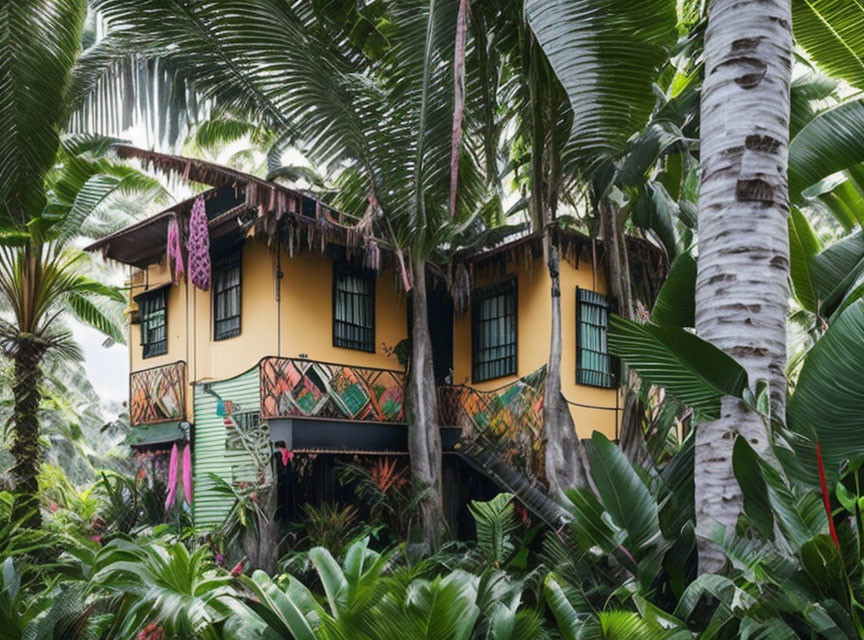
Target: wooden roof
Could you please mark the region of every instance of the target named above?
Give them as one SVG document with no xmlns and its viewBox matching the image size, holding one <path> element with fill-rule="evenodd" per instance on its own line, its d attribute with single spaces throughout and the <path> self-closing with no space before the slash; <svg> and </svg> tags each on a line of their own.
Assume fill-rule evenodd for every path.
<svg viewBox="0 0 864 640">
<path fill-rule="evenodd" d="M 341 232 L 346 236 L 358 221 L 354 218 L 309 195 L 218 164 L 196 159 L 144 150 L 127 145 L 116 145 L 112 148 L 120 158 L 138 158 L 145 168 L 180 177 L 189 181 L 212 187 L 203 193 L 210 229 L 211 243 L 228 243 L 241 239 L 252 224 L 263 219 L 276 220 L 292 218 L 297 222 L 318 226 L 331 234 Z M 104 257 L 141 268 L 160 262 L 165 253 L 168 222 L 175 216 L 180 220 L 188 219 L 196 195 L 146 219 L 111 234 L 87 246 L 87 251 L 101 251 Z"/>
</svg>

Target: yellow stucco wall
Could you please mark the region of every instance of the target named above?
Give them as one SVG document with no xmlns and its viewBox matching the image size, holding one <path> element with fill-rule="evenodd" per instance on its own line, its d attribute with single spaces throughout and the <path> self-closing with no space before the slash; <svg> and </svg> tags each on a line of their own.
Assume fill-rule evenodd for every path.
<svg viewBox="0 0 864 640">
<path fill-rule="evenodd" d="M 241 334 L 223 341 L 213 341 L 211 293 L 198 290 L 184 282 L 167 288 L 168 354 L 145 359 L 141 357 L 140 325 L 130 326 L 130 372 L 186 360 L 189 383 L 228 379 L 251 369 L 263 356 L 305 357 L 316 360 L 363 366 L 399 369 L 398 361 L 387 351 L 407 336 L 407 304 L 405 295 L 396 290 L 393 268 L 386 268 L 376 280 L 375 354 L 332 346 L 332 293 L 333 261 L 323 254 L 305 251 L 290 258 L 284 251 L 281 256 L 282 277 L 277 296 L 275 253 L 253 238 L 244 243 L 242 262 L 242 305 Z M 503 276 L 497 269 L 477 272 L 477 286 L 485 286 L 515 274 L 518 280 L 518 374 L 476 384 L 476 389 L 491 390 L 509 383 L 540 368 L 548 358 L 550 322 L 549 276 L 540 258 L 529 265 L 511 263 Z M 606 286 L 602 274 L 593 275 L 591 262 L 580 262 L 578 269 L 561 260 L 563 357 L 562 362 L 562 390 L 571 402 L 610 408 L 616 407 L 617 391 L 575 384 L 576 320 L 576 286 L 606 293 Z M 471 311 L 454 319 L 454 382 L 471 384 Z M 617 437 L 617 412 L 570 406 L 579 435 L 587 438 L 595 429 L 612 438 Z M 163 265 L 153 265 L 147 274 L 140 270 L 132 276 L 132 296 L 170 281 L 170 275 Z M 192 390 L 187 390 L 187 414 L 193 418 Z"/>
<path fill-rule="evenodd" d="M 264 356 L 299 357 L 351 365 L 399 369 L 399 363 L 387 351 L 407 336 L 407 315 L 405 297 L 395 290 L 393 269 L 384 269 L 377 280 L 375 292 L 376 352 L 372 353 L 336 347 L 332 343 L 332 292 L 333 262 L 321 253 L 302 252 L 290 259 L 284 251 L 281 257 L 282 278 L 278 295 L 275 275 L 277 256 L 261 242 L 249 238 L 242 252 L 241 334 L 222 341 L 213 341 L 211 292 L 203 292 L 183 282 L 169 287 L 167 303 L 168 351 L 165 355 L 143 359 L 140 343 L 140 325 L 132 325 L 130 332 L 130 372 L 186 360 L 189 384 L 231 378 L 255 366 Z M 170 280 L 170 275 L 163 265 L 153 265 L 147 272 L 139 271 L 132 276 L 132 297 Z M 187 413 L 193 417 L 192 393 L 187 388 Z"/>
<path fill-rule="evenodd" d="M 471 384 L 471 309 L 454 320 L 454 382 L 468 384 L 482 390 L 492 390 L 510 383 L 537 370 L 547 362 L 549 350 L 551 313 L 550 290 L 550 277 L 541 258 L 527 265 L 519 260 L 508 265 L 503 275 L 497 267 L 479 271 L 476 275 L 476 286 L 480 287 L 492 284 L 515 275 L 517 279 L 517 375 Z M 561 264 L 562 352 L 562 391 L 569 401 L 598 407 L 615 408 L 618 395 L 616 390 L 599 388 L 575 383 L 576 359 L 576 287 L 585 288 L 606 294 L 606 284 L 601 272 L 595 276 L 590 262 L 580 261 L 577 269 L 562 259 Z M 615 411 L 570 406 L 579 437 L 587 438 L 594 431 L 600 431 L 610 438 L 616 438 L 618 424 Z"/>
</svg>

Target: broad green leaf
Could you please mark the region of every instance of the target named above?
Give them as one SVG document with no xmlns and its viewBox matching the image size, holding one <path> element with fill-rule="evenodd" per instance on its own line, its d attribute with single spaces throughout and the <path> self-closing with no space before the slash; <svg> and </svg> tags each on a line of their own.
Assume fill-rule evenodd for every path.
<svg viewBox="0 0 864 640">
<path fill-rule="evenodd" d="M 791 210 L 788 223 L 789 229 L 790 255 L 790 274 L 795 295 L 798 300 L 805 309 L 816 312 L 818 308 L 817 300 L 811 277 L 811 261 L 820 250 L 820 244 L 813 231 L 807 219 L 798 208 L 793 206 Z"/>
<path fill-rule="evenodd" d="M 845 80 L 859 89 L 864 89 L 864 3 L 860 0 L 793 0 L 792 4 L 794 36 L 797 42 L 817 65 L 831 76 Z"/>
<path fill-rule="evenodd" d="M 762 536 L 769 540 L 774 540 L 774 518 L 767 485 L 762 475 L 760 466 L 761 460 L 744 437 L 739 435 L 736 439 L 733 450 L 733 471 L 743 494 L 744 510 L 747 516 Z"/>
<path fill-rule="evenodd" d="M 666 388 L 668 392 L 682 403 L 691 407 L 708 419 L 719 418 L 720 400 L 725 395 L 741 397 L 748 384 L 746 371 L 732 357 L 708 342 L 681 328 L 675 327 L 662 327 L 651 324 L 643 325 L 614 315 L 610 321 L 609 350 L 639 373 L 643 380 Z"/>
<path fill-rule="evenodd" d="M 648 488 L 630 464 L 619 447 L 610 442 L 602 433 L 594 431 L 591 440 L 592 445 L 589 452 L 591 474 L 602 504 L 611 517 L 614 523 L 628 534 L 623 546 L 638 560 L 646 555 L 648 546 L 659 541 L 662 537 L 660 532 L 657 503 Z"/>
<path fill-rule="evenodd" d="M 792 202 L 799 202 L 802 197 L 802 191 L 830 175 L 864 161 L 864 100 L 856 99 L 839 105 L 820 114 L 806 125 L 790 143 L 789 154 L 789 197 Z"/>
<path fill-rule="evenodd" d="M 864 378 L 861 374 L 861 364 L 864 360 L 864 301 L 859 300 L 849 306 L 829 328 L 822 338 L 813 346 L 804 361 L 795 390 L 788 403 L 787 418 L 789 428 L 804 438 L 810 445 L 795 443 L 796 449 L 807 478 L 814 484 L 818 478 L 815 453 L 811 443 L 814 435 L 818 436 L 829 485 L 836 479 L 842 462 L 849 457 L 864 455 Z"/>
<path fill-rule="evenodd" d="M 836 305 L 840 303 L 864 271 L 864 233 L 860 231 L 833 244 L 812 258 L 810 272 L 811 280 L 818 307 L 821 315 L 826 316 L 831 314 Z"/>
<path fill-rule="evenodd" d="M 675 260 L 655 302 L 651 317 L 651 322 L 657 325 L 671 327 L 692 328 L 695 324 L 695 290 L 697 271 L 697 262 L 689 253 L 682 253 Z"/>
<path fill-rule="evenodd" d="M 847 232 L 852 230 L 855 226 L 864 223 L 864 199 L 852 180 L 848 179 L 839 183 L 830 190 L 820 194 L 817 198 L 831 213 Z"/>
<path fill-rule="evenodd" d="M 643 129 L 654 108 L 656 99 L 651 89 L 677 40 L 675 0 L 647 0 L 636 3 L 629 0 L 526 0 L 525 10 L 529 23 L 567 94 L 573 110 L 573 124 L 571 139 L 581 159 L 589 163 L 601 157 L 620 155 L 631 135 Z"/>
<path fill-rule="evenodd" d="M 549 573 L 544 582 L 543 589 L 546 602 L 556 620 L 559 632 L 564 640 L 578 640 L 582 622 L 579 614 L 569 601 L 567 597 L 563 579 L 554 573 Z"/>
</svg>

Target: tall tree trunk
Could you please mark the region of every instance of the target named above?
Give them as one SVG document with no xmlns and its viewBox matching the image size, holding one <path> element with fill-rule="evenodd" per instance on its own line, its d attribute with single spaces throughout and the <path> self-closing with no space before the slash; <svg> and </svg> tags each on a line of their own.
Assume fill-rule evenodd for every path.
<svg viewBox="0 0 864 640">
<path fill-rule="evenodd" d="M 635 302 L 632 287 L 629 258 L 623 224 L 619 217 L 618 207 L 604 198 L 599 204 L 602 237 L 605 245 L 605 254 L 606 270 L 609 290 L 618 307 L 617 311 L 622 316 L 631 320 L 636 320 Z M 619 393 L 623 397 L 620 427 L 619 445 L 631 463 L 639 464 L 647 457 L 647 450 L 642 429 L 642 404 L 638 396 L 639 378 L 627 368 L 625 364 L 621 363 L 620 377 L 624 384 Z"/>
<path fill-rule="evenodd" d="M 563 493 L 567 489 L 586 486 L 587 482 L 583 459 L 582 445 L 562 389 L 561 378 L 562 339 L 561 316 L 560 263 L 559 252 L 553 237 L 561 178 L 561 161 L 558 140 L 554 127 L 547 136 L 546 120 L 554 121 L 555 114 L 554 101 L 542 87 L 543 66 L 537 42 L 531 34 L 527 51 L 530 61 L 529 91 L 531 98 L 532 139 L 531 192 L 530 209 L 534 231 L 544 233 L 544 254 L 550 278 L 550 347 L 547 365 L 543 407 L 544 451 L 545 473 L 551 496 L 560 501 L 567 501 Z"/>
<path fill-rule="evenodd" d="M 14 403 L 12 420 L 13 438 L 10 451 L 15 460 L 10 472 L 14 488 L 18 496 L 14 518 L 25 518 L 25 527 L 40 528 L 42 523 L 38 499 L 38 476 L 41 454 L 39 448 L 39 420 L 38 415 L 40 400 L 39 388 L 42 380 L 41 361 L 45 352 L 44 346 L 23 339 L 13 359 L 14 367 L 13 395 Z"/>
<path fill-rule="evenodd" d="M 423 496 L 420 502 L 422 535 L 424 542 L 431 550 L 436 547 L 444 530 L 441 476 L 442 450 L 438 420 L 438 408 L 431 339 L 428 322 L 428 302 L 426 284 L 426 260 L 416 258 L 412 263 L 414 280 L 412 292 L 412 351 L 408 374 L 408 444 L 412 475 L 423 491 Z"/>
<path fill-rule="evenodd" d="M 582 447 L 572 416 L 561 388 L 562 333 L 561 326 L 561 299 L 559 266 L 560 262 L 558 249 L 551 238 L 551 229 L 546 234 L 545 242 L 551 286 L 551 316 L 550 347 L 544 396 L 543 419 L 545 438 L 545 469 L 550 492 L 555 498 L 561 500 L 565 489 L 586 486 L 587 482 L 581 449 Z"/>
<path fill-rule="evenodd" d="M 705 74 L 701 110 L 701 155 L 702 177 L 699 207 L 699 250 L 696 295 L 696 332 L 734 357 L 747 369 L 752 387 L 758 379 L 769 381 L 773 411 L 782 416 L 785 409 L 785 385 L 788 257 L 787 217 L 788 213 L 787 159 L 792 44 L 790 0 L 715 0 L 709 9 L 709 22 L 705 37 Z M 743 506 L 741 494 L 730 463 L 735 435 L 745 436 L 757 451 L 767 455 L 770 446 L 768 430 L 762 418 L 732 398 L 724 398 L 720 420 L 698 425 L 696 436 L 696 511 L 700 572 L 714 572 L 724 564 L 723 554 L 709 541 L 719 526 L 733 529 Z"/>
</svg>

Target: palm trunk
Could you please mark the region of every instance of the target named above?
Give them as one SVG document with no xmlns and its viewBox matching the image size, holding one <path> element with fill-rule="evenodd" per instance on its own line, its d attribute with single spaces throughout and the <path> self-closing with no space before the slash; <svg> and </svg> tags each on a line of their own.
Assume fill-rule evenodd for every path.
<svg viewBox="0 0 864 640">
<path fill-rule="evenodd" d="M 785 380 L 788 259 L 787 217 L 788 213 L 787 175 L 789 106 L 792 48 L 790 0 L 714 0 L 709 10 L 709 22 L 705 38 L 705 77 L 701 109 L 701 151 L 702 179 L 699 208 L 699 251 L 696 296 L 696 332 L 734 357 L 747 369 L 752 387 L 758 379 L 769 381 L 774 412 L 784 415 L 786 388 Z M 732 530 L 742 509 L 742 494 L 733 474 L 731 456 L 735 435 L 745 436 L 757 451 L 767 455 L 770 446 L 768 430 L 762 418 L 734 398 L 724 398 L 720 420 L 699 424 L 696 436 L 696 511 L 700 572 L 714 572 L 725 562 L 721 551 L 709 541 L 719 526 Z"/>
<path fill-rule="evenodd" d="M 433 356 L 428 321 L 428 303 L 426 285 L 426 260 L 414 259 L 413 266 L 414 285 L 412 291 L 412 352 L 407 381 L 408 421 L 408 445 L 412 474 L 423 493 L 420 503 L 422 536 L 425 544 L 432 549 L 436 547 L 444 530 L 441 478 L 442 451 L 438 419 L 438 408 L 433 363 Z"/>
<path fill-rule="evenodd" d="M 619 218 L 617 207 L 609 201 L 603 200 L 599 205 L 602 237 L 605 245 L 605 259 L 609 290 L 618 307 L 618 314 L 631 320 L 636 320 L 635 302 L 632 287 L 629 259 L 623 226 Z M 625 364 L 621 363 L 620 379 L 624 381 L 624 385 L 620 392 L 623 397 L 619 445 L 631 463 L 640 464 L 647 456 L 647 449 L 642 428 L 642 405 L 638 396 L 638 377 L 629 372 Z"/>
<path fill-rule="evenodd" d="M 39 424 L 38 413 L 40 401 L 39 388 L 42 380 L 41 361 L 45 351 L 44 346 L 24 340 L 20 343 L 13 359 L 14 365 L 14 375 L 13 392 L 14 403 L 12 420 L 13 438 L 10 452 L 14 458 L 14 463 L 9 473 L 18 498 L 13 519 L 24 518 L 24 525 L 33 528 L 40 528 L 42 523 L 38 499 L 38 477 L 41 455 L 39 448 Z"/>
<path fill-rule="evenodd" d="M 582 446 L 578 436 L 574 422 L 561 388 L 562 333 L 561 326 L 561 300 L 559 262 L 559 252 L 547 232 L 546 241 L 547 262 L 551 283 L 551 327 L 550 346 L 543 406 L 543 420 L 545 436 L 545 468 L 550 493 L 561 501 L 565 489 L 587 486 L 587 481 L 581 453 Z"/>
</svg>

